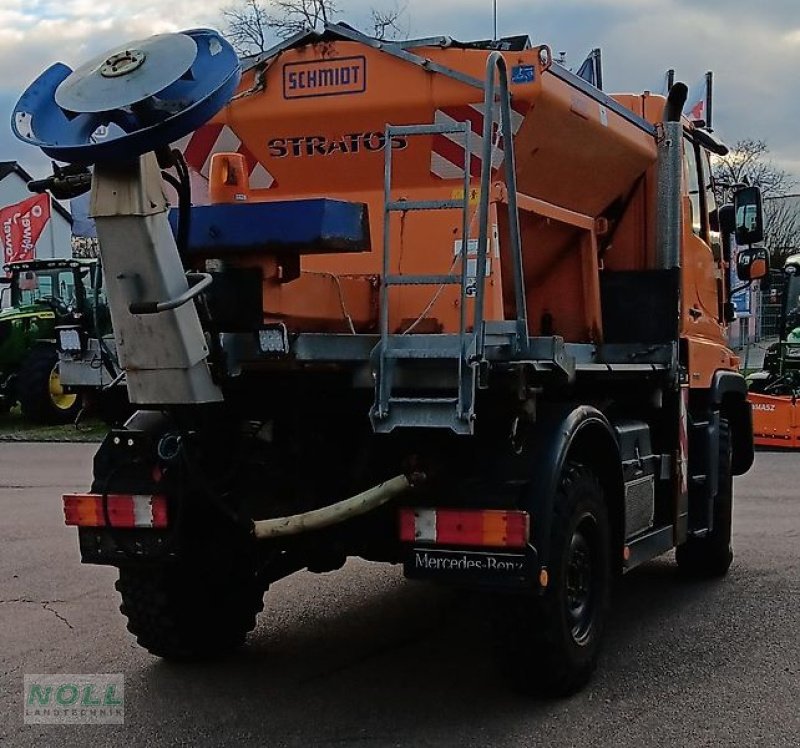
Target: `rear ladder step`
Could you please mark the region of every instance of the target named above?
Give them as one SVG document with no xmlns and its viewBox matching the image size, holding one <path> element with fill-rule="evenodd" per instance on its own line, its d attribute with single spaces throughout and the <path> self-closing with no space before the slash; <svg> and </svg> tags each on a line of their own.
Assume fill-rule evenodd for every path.
<svg viewBox="0 0 800 748">
<path fill-rule="evenodd" d="M 450 335 L 410 334 L 390 336 L 384 354 L 386 359 L 415 359 L 458 360 L 466 353 L 468 358 L 471 353 L 471 346 L 467 346 L 466 351 L 462 346 L 464 342 L 460 336 Z"/>
<path fill-rule="evenodd" d="M 472 433 L 472 419 L 469 414 L 458 415 L 458 398 L 413 398 L 393 397 L 388 400 L 389 410 L 383 418 L 372 419 L 376 433 L 389 433 L 399 427 L 434 428 L 449 429 L 458 434 L 467 435 Z"/>
</svg>

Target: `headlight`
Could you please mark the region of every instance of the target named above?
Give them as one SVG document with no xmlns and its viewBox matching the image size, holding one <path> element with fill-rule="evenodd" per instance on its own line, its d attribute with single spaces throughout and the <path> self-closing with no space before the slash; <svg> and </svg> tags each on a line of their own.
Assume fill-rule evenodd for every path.
<svg viewBox="0 0 800 748">
<path fill-rule="evenodd" d="M 788 346 L 786 349 L 786 357 L 791 358 L 800 358 L 800 346 Z"/>
<path fill-rule="evenodd" d="M 83 349 L 80 333 L 78 329 L 59 329 L 59 347 L 63 352 L 70 353 L 81 353 Z"/>
</svg>

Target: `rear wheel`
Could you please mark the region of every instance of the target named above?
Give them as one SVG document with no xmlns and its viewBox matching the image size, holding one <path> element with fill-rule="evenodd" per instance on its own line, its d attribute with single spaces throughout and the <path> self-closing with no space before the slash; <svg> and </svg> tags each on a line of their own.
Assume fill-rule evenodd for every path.
<svg viewBox="0 0 800 748">
<path fill-rule="evenodd" d="M 732 534 L 733 478 L 731 469 L 732 455 L 732 444 L 729 423 L 725 418 L 720 418 L 718 492 L 715 499 L 713 511 L 713 529 L 702 537 L 689 537 L 686 543 L 676 548 L 676 560 L 681 573 L 689 577 L 700 578 L 710 578 L 724 576 L 732 563 L 733 555 L 731 539 Z"/>
<path fill-rule="evenodd" d="M 61 384 L 58 368 L 58 353 L 54 344 L 40 344 L 32 348 L 19 370 L 17 381 L 17 391 L 23 415 L 32 421 L 48 424 L 61 424 L 73 422 L 77 417 L 82 405 L 78 395 L 65 392 Z"/>
<path fill-rule="evenodd" d="M 120 610 L 128 619 L 128 630 L 135 635 L 138 643 L 152 654 L 167 659 L 181 660 L 202 659 L 223 655 L 243 645 L 247 634 L 255 627 L 257 614 L 263 609 L 263 589 L 257 580 L 254 565 L 231 549 L 231 555 L 225 560 L 219 559 L 217 563 L 191 563 L 185 560 L 145 567 L 121 567 L 116 587 L 122 598 Z"/>
<path fill-rule="evenodd" d="M 514 687 L 523 692 L 538 696 L 561 697 L 575 692 L 587 682 L 596 667 L 609 608 L 611 575 L 609 522 L 602 489 L 596 475 L 588 468 L 577 463 L 568 463 L 564 470 L 556 499 L 550 552 L 549 583 L 543 595 L 534 597 L 501 599 L 498 638 L 501 665 L 507 672 Z"/>
</svg>

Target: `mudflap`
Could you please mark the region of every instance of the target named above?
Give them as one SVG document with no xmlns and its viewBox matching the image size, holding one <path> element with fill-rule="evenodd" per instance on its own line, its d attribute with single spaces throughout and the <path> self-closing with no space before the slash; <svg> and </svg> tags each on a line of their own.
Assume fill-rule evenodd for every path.
<svg viewBox="0 0 800 748">
<path fill-rule="evenodd" d="M 752 407 L 753 419 L 754 442 L 757 446 L 777 448 L 800 449 L 800 410 L 796 398 L 789 396 L 775 396 L 749 392 L 747 398 Z"/>
<path fill-rule="evenodd" d="M 78 528 L 81 561 L 86 564 L 120 566 L 131 564 L 161 562 L 178 559 L 178 548 L 173 533 L 149 529 L 140 529 Z"/>
<path fill-rule="evenodd" d="M 495 590 L 500 589 L 533 590 L 538 587 L 539 564 L 536 550 L 530 546 L 526 549 L 448 548 L 425 546 L 411 546 L 406 549 L 403 564 L 404 574 L 407 578 L 431 581 L 463 587 Z"/>
</svg>

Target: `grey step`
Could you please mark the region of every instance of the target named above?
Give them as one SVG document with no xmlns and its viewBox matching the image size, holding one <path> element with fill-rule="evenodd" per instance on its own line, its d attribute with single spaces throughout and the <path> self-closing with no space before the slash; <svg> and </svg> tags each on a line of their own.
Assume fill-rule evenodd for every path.
<svg viewBox="0 0 800 748">
<path fill-rule="evenodd" d="M 459 360 L 462 356 L 463 338 L 458 335 L 421 334 L 397 335 L 390 335 L 384 343 L 383 354 L 387 359 L 442 359 Z M 467 351 L 469 353 L 473 336 L 469 332 L 466 337 Z"/>
<path fill-rule="evenodd" d="M 429 274 L 427 275 L 388 275 L 383 278 L 383 287 L 391 286 L 408 285 L 461 285 L 463 277 L 459 274 Z"/>
<path fill-rule="evenodd" d="M 391 398 L 389 402 L 389 412 L 385 418 L 378 419 L 372 414 L 373 429 L 377 433 L 389 433 L 397 428 L 447 428 L 458 434 L 467 435 L 473 433 L 473 424 L 471 419 L 460 417 L 456 411 L 458 400 L 453 398 L 427 398 L 423 399 L 409 398 Z"/>
<path fill-rule="evenodd" d="M 388 136 L 396 135 L 411 136 L 419 135 L 448 134 L 464 133 L 471 129 L 469 123 L 458 123 L 456 124 L 430 124 L 390 126 L 386 127 Z"/>
<path fill-rule="evenodd" d="M 458 402 L 458 398 L 426 398 L 404 397 L 390 397 L 388 401 L 390 405 L 407 405 L 423 407 L 443 405 L 457 406 Z"/>
<path fill-rule="evenodd" d="M 466 202 L 462 199 L 452 199 L 450 200 L 433 200 L 411 201 L 403 200 L 385 202 L 385 210 L 391 212 L 421 211 L 426 210 L 451 210 L 458 209 L 463 210 Z"/>
<path fill-rule="evenodd" d="M 386 349 L 384 354 L 387 359 L 411 359 L 434 360 L 448 360 L 457 361 L 461 359 L 461 349 L 456 350 L 444 349 L 440 350 L 421 348 L 402 348 L 398 349 L 390 347 Z"/>
</svg>

